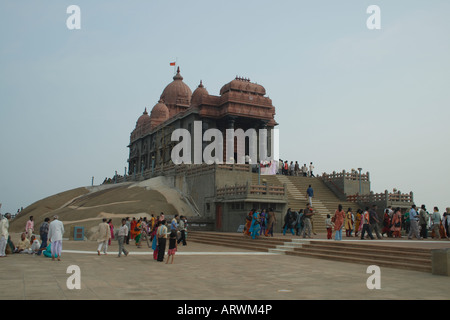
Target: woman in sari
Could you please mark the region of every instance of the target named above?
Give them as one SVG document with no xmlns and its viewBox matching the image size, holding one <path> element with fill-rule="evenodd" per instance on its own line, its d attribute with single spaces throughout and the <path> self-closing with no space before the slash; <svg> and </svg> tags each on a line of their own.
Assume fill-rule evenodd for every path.
<svg viewBox="0 0 450 320">
<path fill-rule="evenodd" d="M 135 235 L 135 244 L 136 246 L 140 246 L 140 242 L 142 227 L 142 219 L 139 219 L 136 225 L 135 230 L 136 230 Z"/>
<path fill-rule="evenodd" d="M 254 239 L 260 235 L 261 225 L 261 221 L 259 213 L 255 210 L 254 214 L 253 212 L 252 220 L 250 228 L 250 231 L 252 239 Z"/>
<path fill-rule="evenodd" d="M 266 209 L 262 209 L 260 214 L 260 218 L 261 224 L 260 234 L 265 234 L 267 222 L 267 216 Z"/>
<path fill-rule="evenodd" d="M 360 229 L 361 219 L 362 214 L 362 210 L 360 209 L 358 209 L 355 217 L 355 237 L 358 237 L 358 233 Z"/>
<path fill-rule="evenodd" d="M 386 237 L 391 237 L 391 219 L 389 215 L 389 209 L 386 209 L 384 214 L 383 223 L 382 235 L 385 234 L 388 236 Z"/>
<path fill-rule="evenodd" d="M 130 239 L 133 240 L 135 239 L 136 233 L 135 229 L 137 222 L 135 218 L 133 216 L 133 218 L 130 224 Z"/>
<path fill-rule="evenodd" d="M 400 208 L 397 208 L 392 218 L 392 225 L 390 230 L 391 230 L 393 237 L 397 238 L 401 238 L 401 236 L 402 218 Z"/>
<path fill-rule="evenodd" d="M 112 223 L 112 219 L 108 219 L 110 220 L 107 222 L 110 227 L 111 238 L 108 241 L 108 245 L 111 245 L 111 240 L 114 239 L 114 225 Z"/>
<path fill-rule="evenodd" d="M 269 208 L 269 211 L 267 215 L 267 222 L 265 236 L 269 236 L 269 233 L 273 238 L 273 227 L 276 221 L 276 217 L 274 212 L 272 208 Z"/>
<path fill-rule="evenodd" d="M 345 215 L 345 221 L 346 237 L 352 237 L 351 232 L 352 234 L 353 226 L 353 218 L 352 209 L 350 208 L 348 208 L 348 210 L 346 214 Z"/>
<path fill-rule="evenodd" d="M 342 205 L 339 204 L 338 209 L 336 210 L 333 218 L 335 226 L 334 228 L 335 232 L 335 240 L 342 240 L 342 229 L 344 225 L 344 221 L 345 213 L 342 209 Z"/>
<path fill-rule="evenodd" d="M 246 218 L 246 221 L 244 229 L 244 235 L 249 236 L 251 232 L 250 229 L 250 228 L 252 224 L 253 214 L 255 211 L 255 209 L 252 209 L 248 214 Z"/>
<path fill-rule="evenodd" d="M 156 237 L 158 227 L 161 225 L 161 221 L 158 220 L 154 225 L 151 232 L 152 248 L 153 252 L 153 256 L 154 260 L 157 260 L 158 254 L 158 248 L 157 235 Z"/>
</svg>

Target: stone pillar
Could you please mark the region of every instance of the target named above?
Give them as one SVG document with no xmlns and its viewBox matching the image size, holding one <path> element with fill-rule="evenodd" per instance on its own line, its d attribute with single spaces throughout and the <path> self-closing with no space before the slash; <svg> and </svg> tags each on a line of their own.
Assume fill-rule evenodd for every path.
<svg viewBox="0 0 450 320">
<path fill-rule="evenodd" d="M 448 249 L 440 249 L 432 250 L 432 257 L 431 255 L 432 263 L 432 274 L 437 275 L 439 275 L 450 276 L 450 249 L 446 248 Z"/>
</svg>

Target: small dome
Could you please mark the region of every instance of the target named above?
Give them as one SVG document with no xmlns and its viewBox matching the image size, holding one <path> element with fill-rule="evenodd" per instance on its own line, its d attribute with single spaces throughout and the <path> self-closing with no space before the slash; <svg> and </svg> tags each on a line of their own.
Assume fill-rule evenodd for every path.
<svg viewBox="0 0 450 320">
<path fill-rule="evenodd" d="M 192 93 L 189 87 L 182 81 L 183 77 L 181 76 L 179 67 L 178 66 L 177 73 L 173 78 L 174 81 L 168 84 L 161 95 L 160 99 L 163 100 L 166 105 L 190 105 Z"/>
<path fill-rule="evenodd" d="M 206 95 L 210 95 L 209 94 L 205 87 L 203 85 L 201 80 L 199 85 L 194 91 L 191 98 L 191 106 L 195 106 L 200 105 L 202 97 L 202 96 Z"/>
<path fill-rule="evenodd" d="M 151 112 L 150 118 L 151 128 L 152 129 L 165 121 L 169 119 L 169 110 L 162 100 L 159 100 L 159 101 L 153 108 Z"/>
<path fill-rule="evenodd" d="M 149 123 L 150 123 L 150 115 L 149 117 L 146 107 L 143 113 L 138 119 L 136 125 L 136 127 L 141 127 Z"/>
<path fill-rule="evenodd" d="M 260 85 L 255 83 L 251 83 L 249 79 L 241 78 L 240 77 L 236 77 L 235 79 L 228 83 L 223 86 L 220 91 L 220 95 L 222 95 L 227 92 L 232 91 L 248 93 L 250 93 L 263 96 L 267 93 L 264 87 Z"/>
</svg>

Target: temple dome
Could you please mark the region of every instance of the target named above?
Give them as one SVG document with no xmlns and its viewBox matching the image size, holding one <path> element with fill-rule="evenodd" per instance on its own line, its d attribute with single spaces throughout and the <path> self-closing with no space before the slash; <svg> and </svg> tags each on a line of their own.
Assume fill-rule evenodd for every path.
<svg viewBox="0 0 450 320">
<path fill-rule="evenodd" d="M 151 112 L 150 118 L 151 128 L 152 129 L 165 121 L 169 119 L 169 110 L 162 100 L 159 100 L 159 101 L 153 108 Z"/>
<path fill-rule="evenodd" d="M 192 106 L 196 106 L 200 104 L 201 102 L 202 96 L 206 95 L 210 95 L 209 94 L 205 87 L 203 85 L 201 80 L 199 85 L 194 91 L 191 98 L 191 104 Z"/>
<path fill-rule="evenodd" d="M 161 95 L 160 99 L 163 100 L 166 105 L 190 105 L 192 93 L 189 87 L 182 81 L 183 77 L 181 76 L 179 67 L 178 66 L 177 73 L 173 78 L 174 81 L 168 84 Z"/>
<path fill-rule="evenodd" d="M 220 91 L 220 95 L 222 95 L 227 92 L 232 91 L 238 92 L 249 93 L 263 96 L 267 93 L 264 87 L 260 85 L 255 83 L 251 83 L 249 79 L 247 79 L 236 77 L 235 79 L 228 83 L 223 86 Z"/>
<path fill-rule="evenodd" d="M 146 107 L 143 113 L 138 119 L 136 125 L 136 127 L 140 127 L 144 126 L 149 123 L 150 123 L 150 115 L 149 117 Z"/>
</svg>

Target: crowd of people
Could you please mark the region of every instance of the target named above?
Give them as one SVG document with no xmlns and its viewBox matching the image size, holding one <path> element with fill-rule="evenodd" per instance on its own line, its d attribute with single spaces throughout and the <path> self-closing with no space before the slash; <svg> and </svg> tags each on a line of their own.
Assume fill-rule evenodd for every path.
<svg viewBox="0 0 450 320">
<path fill-rule="evenodd" d="M 392 238 L 402 238 L 402 230 L 404 230 L 404 235 L 409 239 L 415 238 L 420 240 L 429 238 L 438 239 L 446 239 L 450 238 L 449 228 L 450 224 L 450 208 L 447 208 L 445 212 L 441 215 L 438 208 L 434 207 L 433 213 L 429 213 L 423 204 L 419 210 L 413 204 L 410 210 L 402 210 L 399 207 L 394 209 L 390 206 L 384 210 L 382 218 L 378 213 L 377 205 L 374 205 L 370 208 L 366 206 L 364 210 L 358 209 L 355 214 L 350 207 L 345 213 L 340 205 L 333 217 L 327 216 L 326 222 L 327 232 L 327 238 L 331 239 L 333 229 L 336 233 L 335 240 L 342 240 L 342 230 L 345 229 L 346 237 L 353 237 L 360 237 L 361 240 L 368 239 L 382 239 L 383 237 Z"/>
<path fill-rule="evenodd" d="M 335 235 L 334 240 L 342 240 L 344 229 L 346 238 L 357 237 L 363 240 L 367 239 L 398 238 L 402 238 L 402 229 L 408 238 L 426 239 L 430 237 L 434 239 L 450 239 L 450 207 L 441 215 L 438 208 L 434 207 L 433 213 L 429 213 L 423 204 L 419 210 L 414 204 L 410 210 L 402 211 L 400 207 L 394 209 L 390 206 L 384 210 L 383 216 L 379 215 L 377 205 L 354 211 L 349 207 L 346 212 L 340 204 L 332 217 L 329 213 L 325 221 L 327 239 L 332 239 L 333 231 Z M 315 212 L 310 201 L 306 204 L 306 208 L 295 211 L 289 207 L 284 217 L 282 232 L 284 236 L 289 231 L 292 235 L 310 238 L 317 234 L 314 228 L 314 222 L 312 218 Z M 277 221 L 276 216 L 272 208 L 258 210 L 253 208 L 247 215 L 243 231 L 244 235 L 255 239 L 261 236 L 273 236 L 273 230 Z"/>
<path fill-rule="evenodd" d="M 152 214 L 150 219 L 142 218 L 137 219 L 128 217 L 121 220 L 121 225 L 116 228 L 113 224 L 111 219 L 104 218 L 98 227 L 97 238 L 98 245 L 97 252 L 98 255 L 107 254 L 112 240 L 117 240 L 119 249 L 118 258 L 123 254 L 127 256 L 129 252 L 124 245 L 130 245 L 130 240 L 133 241 L 136 247 L 140 248 L 143 239 L 151 245 L 154 259 L 161 262 L 164 261 L 168 239 L 168 257 L 166 263 L 170 261 L 173 263 L 178 244 L 187 245 L 186 239 L 187 235 L 187 220 L 185 216 L 174 215 L 168 227 L 164 213 L 156 217 Z M 62 247 L 62 243 L 64 232 L 64 226 L 57 215 L 53 216 L 52 222 L 47 216 L 39 228 L 40 242 L 35 234 L 34 217 L 30 216 L 21 235 L 21 239 L 14 245 L 9 234 L 9 223 L 12 217 L 10 213 L 6 213 L 0 220 L 0 257 L 6 257 L 6 253 L 24 253 L 36 255 L 43 255 L 59 261 L 61 260 Z"/>
<path fill-rule="evenodd" d="M 298 176 L 311 177 L 315 177 L 314 173 L 314 167 L 312 162 L 311 161 L 308 167 L 305 163 L 302 167 L 298 162 L 299 161 L 290 161 L 290 163 L 286 160 L 284 161 L 280 159 L 279 162 L 279 171 L 278 173 L 283 175 Z"/>
</svg>

